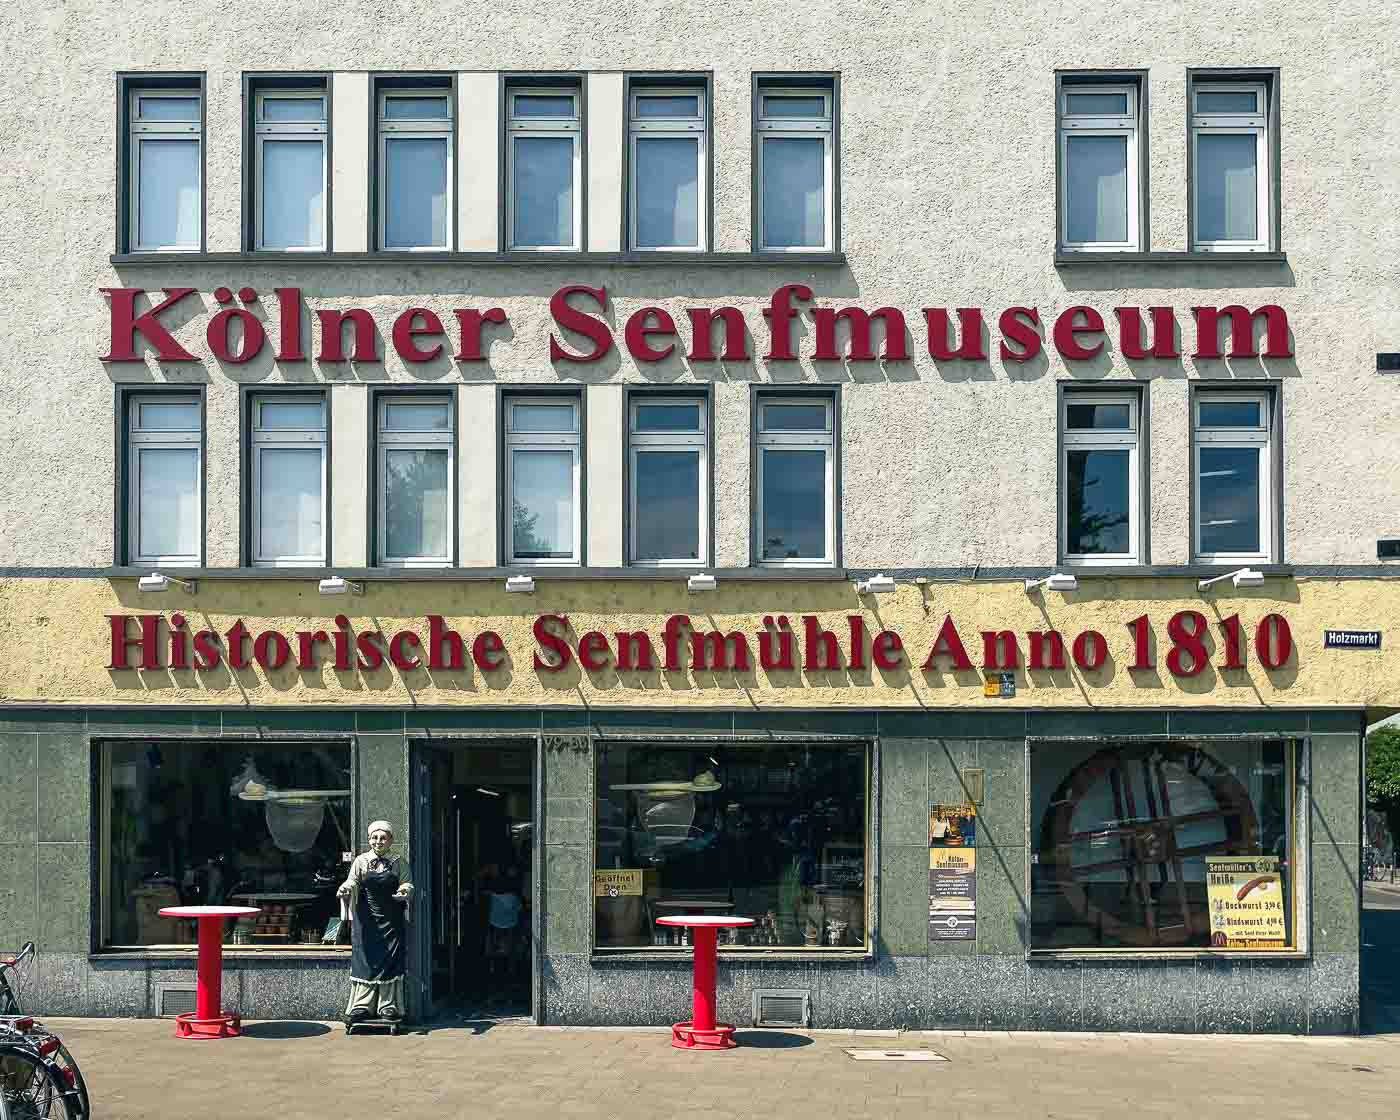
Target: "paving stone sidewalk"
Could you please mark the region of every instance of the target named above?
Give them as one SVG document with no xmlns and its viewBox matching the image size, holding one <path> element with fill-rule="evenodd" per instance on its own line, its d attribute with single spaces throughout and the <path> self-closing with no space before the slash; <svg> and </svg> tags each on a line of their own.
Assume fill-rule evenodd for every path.
<svg viewBox="0 0 1400 1120">
<path fill-rule="evenodd" d="M 612 1120 L 689 1120 L 870 1117 L 951 1120 L 959 1118 L 1148 1118 L 1393 1118 L 1400 1114 L 1400 1034 L 1344 1038 L 959 1032 L 840 1032 L 742 1031 L 744 1047 L 724 1054 L 673 1051 L 666 1029 L 536 1028 L 520 1021 L 447 1023 L 401 1036 L 345 1036 L 339 1024 L 270 1022 L 251 1024 L 242 1040 L 195 1042 L 174 1039 L 167 1020 L 49 1019 L 80 1062 L 91 1088 L 95 1120 L 178 1117 L 379 1120 L 385 1117 L 606 1117 Z M 931 1049 L 949 1058 L 946 1062 L 854 1061 L 846 1049 Z"/>
</svg>

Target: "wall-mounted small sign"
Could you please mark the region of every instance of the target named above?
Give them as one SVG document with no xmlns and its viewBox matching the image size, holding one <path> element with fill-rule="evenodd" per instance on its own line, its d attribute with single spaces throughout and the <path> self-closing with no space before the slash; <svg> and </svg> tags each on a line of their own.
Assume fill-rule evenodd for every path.
<svg viewBox="0 0 1400 1120">
<path fill-rule="evenodd" d="M 1324 630 L 1324 648 L 1341 648 L 1380 649 L 1382 631 L 1344 630 Z"/>
<path fill-rule="evenodd" d="M 1015 674 L 1011 672 L 987 672 L 984 677 L 984 697 L 995 698 L 1014 698 L 1016 694 L 1016 683 Z"/>
</svg>

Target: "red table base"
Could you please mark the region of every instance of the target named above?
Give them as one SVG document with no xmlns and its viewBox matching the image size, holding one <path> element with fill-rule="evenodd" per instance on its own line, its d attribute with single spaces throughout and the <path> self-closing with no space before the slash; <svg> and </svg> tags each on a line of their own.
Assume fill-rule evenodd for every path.
<svg viewBox="0 0 1400 1120">
<path fill-rule="evenodd" d="M 201 1039 L 206 1038 L 222 1038 L 237 1037 L 241 1035 L 241 1017 L 236 1015 L 222 1015 L 212 1018 L 198 1018 L 198 1012 L 176 1015 L 176 1037 Z"/>
<path fill-rule="evenodd" d="M 731 1024 L 715 1023 L 712 1029 L 696 1029 L 691 1021 L 674 1024 L 672 1028 L 672 1047 L 689 1050 L 723 1050 L 734 1048 L 738 1045 L 733 1037 L 735 1028 Z"/>
</svg>

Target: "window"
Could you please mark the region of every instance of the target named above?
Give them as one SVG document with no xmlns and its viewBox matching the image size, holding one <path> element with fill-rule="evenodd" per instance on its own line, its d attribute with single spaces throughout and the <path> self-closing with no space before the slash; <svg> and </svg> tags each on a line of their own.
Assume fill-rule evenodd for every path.
<svg viewBox="0 0 1400 1120">
<path fill-rule="evenodd" d="M 196 938 L 193 921 L 161 917 L 161 907 L 184 904 L 261 905 L 264 913 L 233 927 L 232 943 L 270 950 L 335 946 L 336 889 L 348 870 L 340 854 L 352 846 L 350 747 L 340 743 L 250 744 L 148 740 L 106 743 L 100 746 L 101 944 L 105 948 L 194 946 Z"/>
<path fill-rule="evenodd" d="M 255 93 L 256 248 L 260 250 L 316 251 L 327 248 L 326 193 L 327 98 L 324 91 L 304 89 L 262 90 Z"/>
<path fill-rule="evenodd" d="M 581 564 L 580 504 L 582 456 L 579 399 L 570 397 L 507 398 L 506 405 L 506 488 L 510 503 L 508 563 L 557 564 Z"/>
<path fill-rule="evenodd" d="M 1190 135 L 1192 214 L 1192 248 L 1197 251 L 1265 251 L 1271 247 L 1271 161 L 1268 93 L 1270 84 L 1261 81 L 1205 80 L 1196 75 L 1190 85 Z"/>
<path fill-rule="evenodd" d="M 1140 562 L 1141 506 L 1139 437 L 1140 433 L 1140 396 L 1134 391 L 1115 393 L 1065 392 L 1061 401 L 1062 460 L 1061 465 L 1061 528 L 1062 552 L 1066 562 L 1085 564 L 1131 564 Z"/>
<path fill-rule="evenodd" d="M 252 398 L 252 489 L 253 561 L 255 565 L 323 565 L 326 561 L 326 525 L 327 431 L 325 398 L 319 395 L 266 394 Z"/>
<path fill-rule="evenodd" d="M 378 239 L 380 247 L 387 250 L 438 250 L 450 248 L 451 217 L 453 208 L 453 118 L 450 88 L 407 87 L 383 89 L 378 93 L 378 153 L 377 157 Z"/>
<path fill-rule="evenodd" d="M 1082 83 L 1062 78 L 1059 87 L 1060 247 L 1067 251 L 1136 251 L 1143 247 L 1140 236 L 1140 200 L 1139 85 L 1137 81 Z"/>
<path fill-rule="evenodd" d="M 640 250 L 701 250 L 706 247 L 707 152 L 706 90 L 702 87 L 632 87 L 629 96 L 630 225 L 629 235 L 632 248 Z"/>
<path fill-rule="evenodd" d="M 200 88 L 136 88 L 128 89 L 129 148 L 127 153 L 128 247 L 135 252 L 199 251 L 202 247 L 203 106 Z"/>
<path fill-rule="evenodd" d="M 1294 803 L 1295 743 L 1285 740 L 1243 739 L 1199 741 L 1031 742 L 1029 749 L 1031 856 L 1031 949 L 1036 950 L 1286 950 L 1296 946 Z"/>
<path fill-rule="evenodd" d="M 508 247 L 512 250 L 579 250 L 582 246 L 582 177 L 580 91 L 575 87 L 511 88 L 507 90 L 508 117 L 507 200 Z"/>
<path fill-rule="evenodd" d="M 600 949 L 633 949 L 684 944 L 679 933 L 654 924 L 657 917 L 694 912 L 756 916 L 756 924 L 721 941 L 726 948 L 762 950 L 783 947 L 823 951 L 858 950 L 868 945 L 867 853 L 869 748 L 864 745 L 742 745 L 711 743 L 663 744 L 601 742 L 597 750 L 595 883 L 610 877 L 606 890 L 595 889 L 595 945 Z"/>
<path fill-rule="evenodd" d="M 760 397 L 757 406 L 757 517 L 760 563 L 778 566 L 830 565 L 836 563 L 834 398 L 825 396 Z"/>
<path fill-rule="evenodd" d="M 1201 391 L 1193 394 L 1193 497 L 1195 520 L 1193 549 L 1197 560 L 1210 563 L 1270 561 L 1273 553 L 1274 459 L 1272 440 L 1271 393 L 1256 391 Z"/>
<path fill-rule="evenodd" d="M 632 563 L 646 565 L 705 565 L 708 554 L 709 459 L 706 399 L 639 394 L 632 397 L 629 405 L 630 553 Z"/>
<path fill-rule="evenodd" d="M 142 394 L 127 399 L 128 434 L 127 545 L 128 563 L 157 563 L 163 565 L 199 565 L 202 559 L 202 474 L 203 404 L 196 394 Z"/>
<path fill-rule="evenodd" d="M 453 557 L 455 472 L 453 405 L 452 398 L 387 392 L 379 397 L 377 408 L 377 465 L 379 481 L 379 515 L 377 519 L 377 554 L 381 564 L 397 566 L 449 566 Z"/>
<path fill-rule="evenodd" d="M 834 86 L 806 88 L 760 85 L 756 87 L 757 241 L 760 251 L 832 251 L 835 247 L 835 188 L 836 180 Z"/>
</svg>

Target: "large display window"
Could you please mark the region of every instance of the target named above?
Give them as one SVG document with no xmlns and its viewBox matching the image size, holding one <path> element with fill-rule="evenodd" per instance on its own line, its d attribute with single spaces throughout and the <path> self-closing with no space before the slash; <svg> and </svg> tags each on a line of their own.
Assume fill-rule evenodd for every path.
<svg viewBox="0 0 1400 1120">
<path fill-rule="evenodd" d="M 193 921 L 161 917 L 160 908 L 177 905 L 228 904 L 259 907 L 260 915 L 229 924 L 224 940 L 240 947 L 280 950 L 348 948 L 348 929 L 341 929 L 335 892 L 346 873 L 346 856 L 355 850 L 350 837 L 351 751 L 346 743 L 241 744 L 151 740 L 103 744 L 100 760 L 102 946 L 114 949 L 188 946 L 196 941 Z"/>
<path fill-rule="evenodd" d="M 1123 950 L 1279 951 L 1297 949 L 1294 841 L 1296 744 L 1289 739 L 1158 741 L 1030 742 L 1031 950 Z"/>
<path fill-rule="evenodd" d="M 601 950 L 673 949 L 685 945 L 686 931 L 656 926 L 657 917 L 685 913 L 731 914 L 756 919 L 753 928 L 722 931 L 721 949 L 848 951 L 867 947 L 867 886 L 870 748 L 864 744 L 745 745 L 708 743 L 667 744 L 599 742 L 596 781 L 596 856 L 593 877 L 596 947 Z"/>
</svg>

